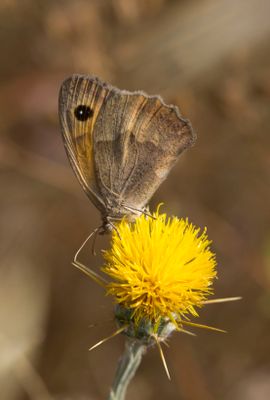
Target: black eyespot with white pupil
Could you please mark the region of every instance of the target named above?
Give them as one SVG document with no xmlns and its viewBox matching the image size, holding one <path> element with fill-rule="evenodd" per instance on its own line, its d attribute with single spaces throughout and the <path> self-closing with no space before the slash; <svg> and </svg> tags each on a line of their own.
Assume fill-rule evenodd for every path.
<svg viewBox="0 0 270 400">
<path fill-rule="evenodd" d="M 88 106 L 84 105 L 80 105 L 76 107 L 74 111 L 74 114 L 77 120 L 81 121 L 85 121 L 92 117 L 93 113 L 93 110 Z"/>
</svg>

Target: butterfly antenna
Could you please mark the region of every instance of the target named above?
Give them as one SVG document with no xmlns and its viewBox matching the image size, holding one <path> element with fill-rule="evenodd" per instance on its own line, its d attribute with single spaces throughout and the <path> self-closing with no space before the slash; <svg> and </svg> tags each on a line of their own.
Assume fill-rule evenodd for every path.
<svg viewBox="0 0 270 400">
<path fill-rule="evenodd" d="M 110 336 L 105 338 L 101 340 L 91 347 L 89 348 L 89 352 L 90 351 L 96 348 L 110 339 L 116 336 L 122 332 L 126 329 L 126 325 L 120 328 L 111 335 Z"/>
<path fill-rule="evenodd" d="M 73 263 L 74 261 L 75 265 L 77 263 L 77 259 L 79 254 L 82 250 L 83 248 L 93 235 L 97 236 L 97 232 L 99 231 L 100 227 L 96 228 L 94 231 L 93 230 L 90 234 L 85 240 L 80 247 L 76 253 L 74 257 Z"/>
<path fill-rule="evenodd" d="M 156 336 L 157 335 L 153 335 L 154 338 L 156 342 L 160 355 L 162 362 L 163 365 L 167 376 L 170 381 L 171 379 L 171 378 L 167 364 L 165 358 L 161 345 L 159 341 Z"/>
</svg>

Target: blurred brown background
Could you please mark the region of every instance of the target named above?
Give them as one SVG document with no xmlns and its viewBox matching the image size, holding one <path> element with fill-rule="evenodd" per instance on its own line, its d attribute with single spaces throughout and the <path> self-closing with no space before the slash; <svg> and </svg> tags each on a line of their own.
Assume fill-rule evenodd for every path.
<svg viewBox="0 0 270 400">
<path fill-rule="evenodd" d="M 197 338 L 175 334 L 165 352 L 172 379 L 168 382 L 155 347 L 148 352 L 128 392 L 128 399 L 235 400 L 265 400 L 270 398 L 270 212 L 269 207 L 270 127 L 270 2 L 266 0 L 104 0 L 82 1 L 0 0 L 0 150 L 1 184 L 0 188 L 1 220 L 0 267 L 0 400 L 52 399 L 63 400 L 105 399 L 125 340 L 120 335 L 89 354 L 88 347 L 116 330 L 112 319 L 112 300 L 104 297 L 103 290 L 70 265 L 71 260 L 83 240 L 100 222 L 99 213 L 84 195 L 66 159 L 58 123 L 57 108 L 58 91 L 62 80 L 73 72 L 95 74 L 121 88 L 142 89 L 152 94 L 160 93 L 167 102 L 177 104 L 183 114 L 190 119 L 198 135 L 197 145 L 185 154 L 151 201 L 152 208 L 161 201 L 165 202 L 164 210 L 171 214 L 185 216 L 201 227 L 207 226 L 218 260 L 219 280 L 215 282 L 215 297 L 244 296 L 241 302 L 207 306 L 197 321 L 228 330 L 226 335 L 196 329 Z M 93 268 L 102 265 L 101 256 L 93 257 L 88 246 L 80 258 Z M 108 246 L 108 239 L 99 237 L 96 250 Z"/>
</svg>

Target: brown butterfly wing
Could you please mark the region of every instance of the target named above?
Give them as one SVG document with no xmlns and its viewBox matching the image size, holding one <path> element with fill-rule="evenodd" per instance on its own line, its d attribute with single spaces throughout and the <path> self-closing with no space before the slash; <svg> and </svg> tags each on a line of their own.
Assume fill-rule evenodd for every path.
<svg viewBox="0 0 270 400">
<path fill-rule="evenodd" d="M 141 92 L 130 92 L 114 89 L 109 93 L 103 106 L 95 122 L 93 133 L 94 143 L 94 158 L 97 172 L 96 176 L 98 185 L 103 198 L 110 198 L 115 205 L 123 204 L 129 207 L 139 209 L 146 205 L 156 190 L 167 175 L 181 153 L 194 142 L 195 136 L 188 121 L 181 117 L 176 107 L 165 105 L 159 96 L 148 96 Z M 122 213 L 126 212 L 123 208 Z"/>
<path fill-rule="evenodd" d="M 64 82 L 61 88 L 59 100 L 59 109 L 60 119 L 66 150 L 72 166 L 82 186 L 94 204 L 106 215 L 114 216 L 128 213 L 123 204 L 130 207 L 141 209 L 149 200 L 162 181 L 163 181 L 183 150 L 191 145 L 194 140 L 194 136 L 189 122 L 181 118 L 176 107 L 165 105 L 159 96 L 148 96 L 141 92 L 130 92 L 117 89 L 100 81 L 99 79 L 86 76 L 74 75 Z M 78 119 L 76 112 L 79 106 L 87 107 L 91 115 L 85 119 Z"/>
<path fill-rule="evenodd" d="M 60 123 L 65 145 L 66 151 L 72 167 L 77 177 L 83 188 L 94 204 L 100 209 L 104 210 L 104 203 L 102 196 L 96 183 L 94 162 L 93 153 L 93 129 L 97 117 L 109 91 L 105 85 L 101 85 L 100 81 L 96 78 L 88 77 L 78 75 L 74 75 L 64 81 L 61 87 L 59 97 L 59 113 Z M 84 106 L 89 112 L 88 118 L 83 118 L 79 119 L 75 116 L 79 106 Z"/>
</svg>

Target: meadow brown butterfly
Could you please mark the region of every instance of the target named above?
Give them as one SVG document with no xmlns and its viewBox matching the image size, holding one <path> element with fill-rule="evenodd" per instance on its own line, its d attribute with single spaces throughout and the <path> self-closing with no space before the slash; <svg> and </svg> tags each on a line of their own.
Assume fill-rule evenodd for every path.
<svg viewBox="0 0 270 400">
<path fill-rule="evenodd" d="M 150 96 L 141 91 L 130 92 L 126 90 L 120 90 L 102 81 L 96 77 L 81 75 L 73 75 L 62 83 L 59 98 L 59 110 L 60 122 L 66 151 L 72 167 L 79 181 L 87 195 L 101 213 L 103 222 L 99 233 L 110 231 L 113 226 L 113 222 L 125 216 L 130 220 L 141 214 L 152 196 L 178 159 L 181 153 L 195 141 L 195 135 L 188 120 L 181 117 L 177 107 L 165 104 L 160 96 Z"/>
</svg>

